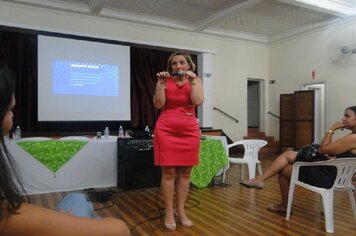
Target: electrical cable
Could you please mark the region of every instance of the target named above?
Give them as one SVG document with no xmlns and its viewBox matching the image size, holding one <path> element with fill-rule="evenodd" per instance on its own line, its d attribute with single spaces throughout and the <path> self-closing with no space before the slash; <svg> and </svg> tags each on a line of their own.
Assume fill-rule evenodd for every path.
<svg viewBox="0 0 356 236">
<path fill-rule="evenodd" d="M 160 187 L 158 187 L 156 191 L 155 198 L 155 203 L 156 209 L 153 209 L 147 212 L 145 215 L 146 220 L 136 223 L 130 230 L 131 232 L 136 229 L 137 226 L 145 223 L 149 221 L 151 228 L 155 229 L 159 228 L 163 223 L 165 212 L 165 208 L 160 206 L 158 202 L 159 198 Z M 115 204 L 113 201 L 113 196 L 121 192 L 111 190 L 105 191 L 97 191 L 93 188 L 88 189 L 83 190 L 87 195 L 90 201 L 95 202 L 103 203 L 104 202 L 110 202 L 110 204 L 99 208 L 94 209 L 94 211 L 98 211 L 107 208 L 113 207 Z M 199 206 L 200 203 L 199 200 L 192 198 L 188 198 L 186 202 L 186 209 L 190 209 Z M 227 186 L 229 187 L 232 185 L 222 182 L 221 180 L 217 183 L 213 180 L 210 187 L 216 188 L 216 186 L 223 188 Z M 159 224 L 155 226 L 152 222 L 156 220 L 160 218 Z M 153 216 L 152 217 L 153 212 L 159 213 Z M 191 205 L 188 204 L 192 201 Z"/>
<path fill-rule="evenodd" d="M 83 191 L 88 195 L 89 200 L 93 202 L 105 202 L 109 200 L 110 200 L 113 195 L 119 193 L 117 192 L 112 190 L 104 191 L 97 191 L 94 189 L 88 189 Z"/>
<path fill-rule="evenodd" d="M 113 201 L 113 196 L 119 193 L 118 191 L 109 190 L 105 191 L 96 191 L 95 189 L 91 188 L 89 189 L 85 189 L 84 192 L 88 197 L 91 202 L 101 203 L 108 202 L 109 202 L 109 205 L 103 206 L 104 207 L 95 208 L 94 211 L 102 210 L 103 209 L 112 207 L 115 205 Z"/>
<path fill-rule="evenodd" d="M 231 184 L 229 184 L 220 180 L 217 182 L 215 181 L 215 177 L 211 182 L 211 186 L 210 184 L 211 187 L 215 187 L 217 186 L 222 188 L 225 187 L 231 187 Z"/>
<path fill-rule="evenodd" d="M 156 209 L 153 209 L 147 212 L 145 215 L 146 220 L 136 223 L 130 230 L 131 232 L 135 230 L 137 226 L 149 222 L 151 228 L 155 229 L 159 228 L 163 223 L 165 212 L 165 208 L 160 206 L 159 201 L 159 197 L 160 187 L 158 187 L 156 191 L 155 198 L 155 203 Z M 103 210 L 101 209 L 109 208 L 115 205 L 113 200 L 113 196 L 121 192 L 111 190 L 105 191 L 97 191 L 93 188 L 88 189 L 83 190 L 87 195 L 90 201 L 95 202 L 103 203 L 104 202 L 109 202 L 109 205 L 94 209 L 94 211 Z M 188 198 L 186 202 L 186 209 L 190 209 L 199 206 L 200 202 L 196 199 L 192 198 Z M 217 184 L 212 180 L 212 186 L 222 186 L 220 187 L 228 186 L 228 184 L 222 182 Z M 151 222 L 159 219 L 160 220 L 158 225 L 155 225 Z"/>
<path fill-rule="evenodd" d="M 157 227 L 153 227 L 155 229 L 161 226 L 163 221 L 162 221 L 164 213 L 165 212 L 161 212 L 165 209 L 164 208 L 159 206 L 158 203 L 158 194 L 160 189 L 158 186 L 156 193 L 155 200 L 155 204 L 157 208 L 152 210 L 145 214 L 147 215 L 145 216 L 146 220 L 137 223 L 130 229 L 130 233 L 131 232 L 136 229 L 137 226 L 147 222 L 150 222 L 157 219 L 160 219 L 160 222 Z M 151 212 L 155 212 L 153 211 L 158 211 L 159 215 L 160 216 L 153 217 L 149 217 L 150 213 Z M 152 226 L 152 224 L 150 224 L 151 228 Z"/>
<path fill-rule="evenodd" d="M 130 229 L 130 233 L 131 232 L 136 229 L 137 226 L 143 224 L 147 222 L 149 222 L 151 227 L 154 229 L 156 229 L 160 227 L 163 223 L 163 221 L 165 213 L 165 208 L 159 206 L 158 201 L 159 192 L 160 188 L 158 186 L 156 193 L 155 200 L 155 204 L 157 208 L 157 209 L 150 210 L 146 215 L 146 220 L 137 223 Z M 186 200 L 188 206 L 185 207 L 188 209 L 193 208 L 198 206 L 201 203 L 196 199 L 192 198 L 188 198 L 187 201 Z M 156 211 L 159 213 L 158 216 L 153 217 L 149 217 L 150 213 L 154 212 Z M 159 219 L 161 220 L 157 226 L 153 226 L 152 221 L 156 220 Z M 189 206 L 189 202 L 193 202 L 193 204 Z"/>
</svg>

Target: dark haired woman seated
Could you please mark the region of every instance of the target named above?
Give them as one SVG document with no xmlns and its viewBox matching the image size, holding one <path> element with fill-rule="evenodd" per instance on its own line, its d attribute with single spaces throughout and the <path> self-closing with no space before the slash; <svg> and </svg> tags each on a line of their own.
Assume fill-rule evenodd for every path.
<svg viewBox="0 0 356 236">
<path fill-rule="evenodd" d="M 326 154 L 331 158 L 337 158 L 356 157 L 356 106 L 352 106 L 345 109 L 344 116 L 341 121 L 337 121 L 326 133 L 320 145 L 319 151 L 324 154 Z M 295 161 L 297 155 L 297 151 L 286 151 L 276 158 L 272 164 L 263 175 L 257 176 L 256 178 L 240 182 L 246 187 L 261 189 L 264 187 L 264 182 L 276 174 L 278 174 L 278 178 L 279 182 L 282 200 L 279 204 L 274 205 L 267 208 L 268 210 L 278 212 L 285 212 L 287 207 L 289 186 L 292 170 L 292 166 Z M 329 166 L 316 166 L 314 167 L 302 167 L 300 170 L 299 179 L 304 182 L 318 187 L 327 188 L 331 188 L 336 178 L 336 168 Z M 347 129 L 352 132 L 343 137 L 333 141 L 332 137 L 335 131 L 341 129 Z"/>
</svg>

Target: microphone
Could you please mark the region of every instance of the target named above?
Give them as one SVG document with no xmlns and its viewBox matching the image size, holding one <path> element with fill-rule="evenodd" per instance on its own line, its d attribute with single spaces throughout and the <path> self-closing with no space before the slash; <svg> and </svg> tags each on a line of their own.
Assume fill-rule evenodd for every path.
<svg viewBox="0 0 356 236">
<path fill-rule="evenodd" d="M 170 73 L 171 76 L 181 76 L 185 75 L 185 72 L 181 70 L 178 70 L 180 71 Z"/>
</svg>

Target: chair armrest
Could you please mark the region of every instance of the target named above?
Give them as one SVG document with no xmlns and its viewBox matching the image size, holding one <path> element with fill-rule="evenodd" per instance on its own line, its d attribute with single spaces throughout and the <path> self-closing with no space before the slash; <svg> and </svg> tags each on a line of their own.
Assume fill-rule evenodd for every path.
<svg viewBox="0 0 356 236">
<path fill-rule="evenodd" d="M 330 165 L 336 165 L 332 163 L 337 159 L 333 159 L 331 160 L 320 161 L 312 162 L 304 162 L 298 161 L 293 164 L 293 168 L 295 166 L 313 166 Z M 341 158 L 344 159 L 348 159 L 346 158 Z"/>
<path fill-rule="evenodd" d="M 233 147 L 239 145 L 243 145 L 241 141 L 237 141 L 231 144 L 228 144 L 227 146 L 227 150 L 228 150 Z"/>
</svg>

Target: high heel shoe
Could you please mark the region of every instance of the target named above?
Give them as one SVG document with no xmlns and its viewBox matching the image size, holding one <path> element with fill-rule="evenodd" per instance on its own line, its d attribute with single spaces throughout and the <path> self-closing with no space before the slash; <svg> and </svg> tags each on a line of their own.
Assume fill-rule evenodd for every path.
<svg viewBox="0 0 356 236">
<path fill-rule="evenodd" d="M 259 181 L 255 179 L 250 179 L 248 180 L 240 181 L 240 184 L 248 188 L 254 188 L 259 189 L 259 190 L 264 188 L 264 183 L 261 181 Z"/>
<path fill-rule="evenodd" d="M 168 223 L 164 222 L 164 225 L 166 229 L 173 231 L 176 229 L 176 223 L 175 222 L 173 223 Z"/>
<path fill-rule="evenodd" d="M 180 223 L 181 223 L 183 227 L 193 227 L 194 225 L 194 223 L 190 220 L 189 219 L 183 220 L 180 216 L 176 210 L 174 210 L 174 214 L 178 219 Z"/>
</svg>

